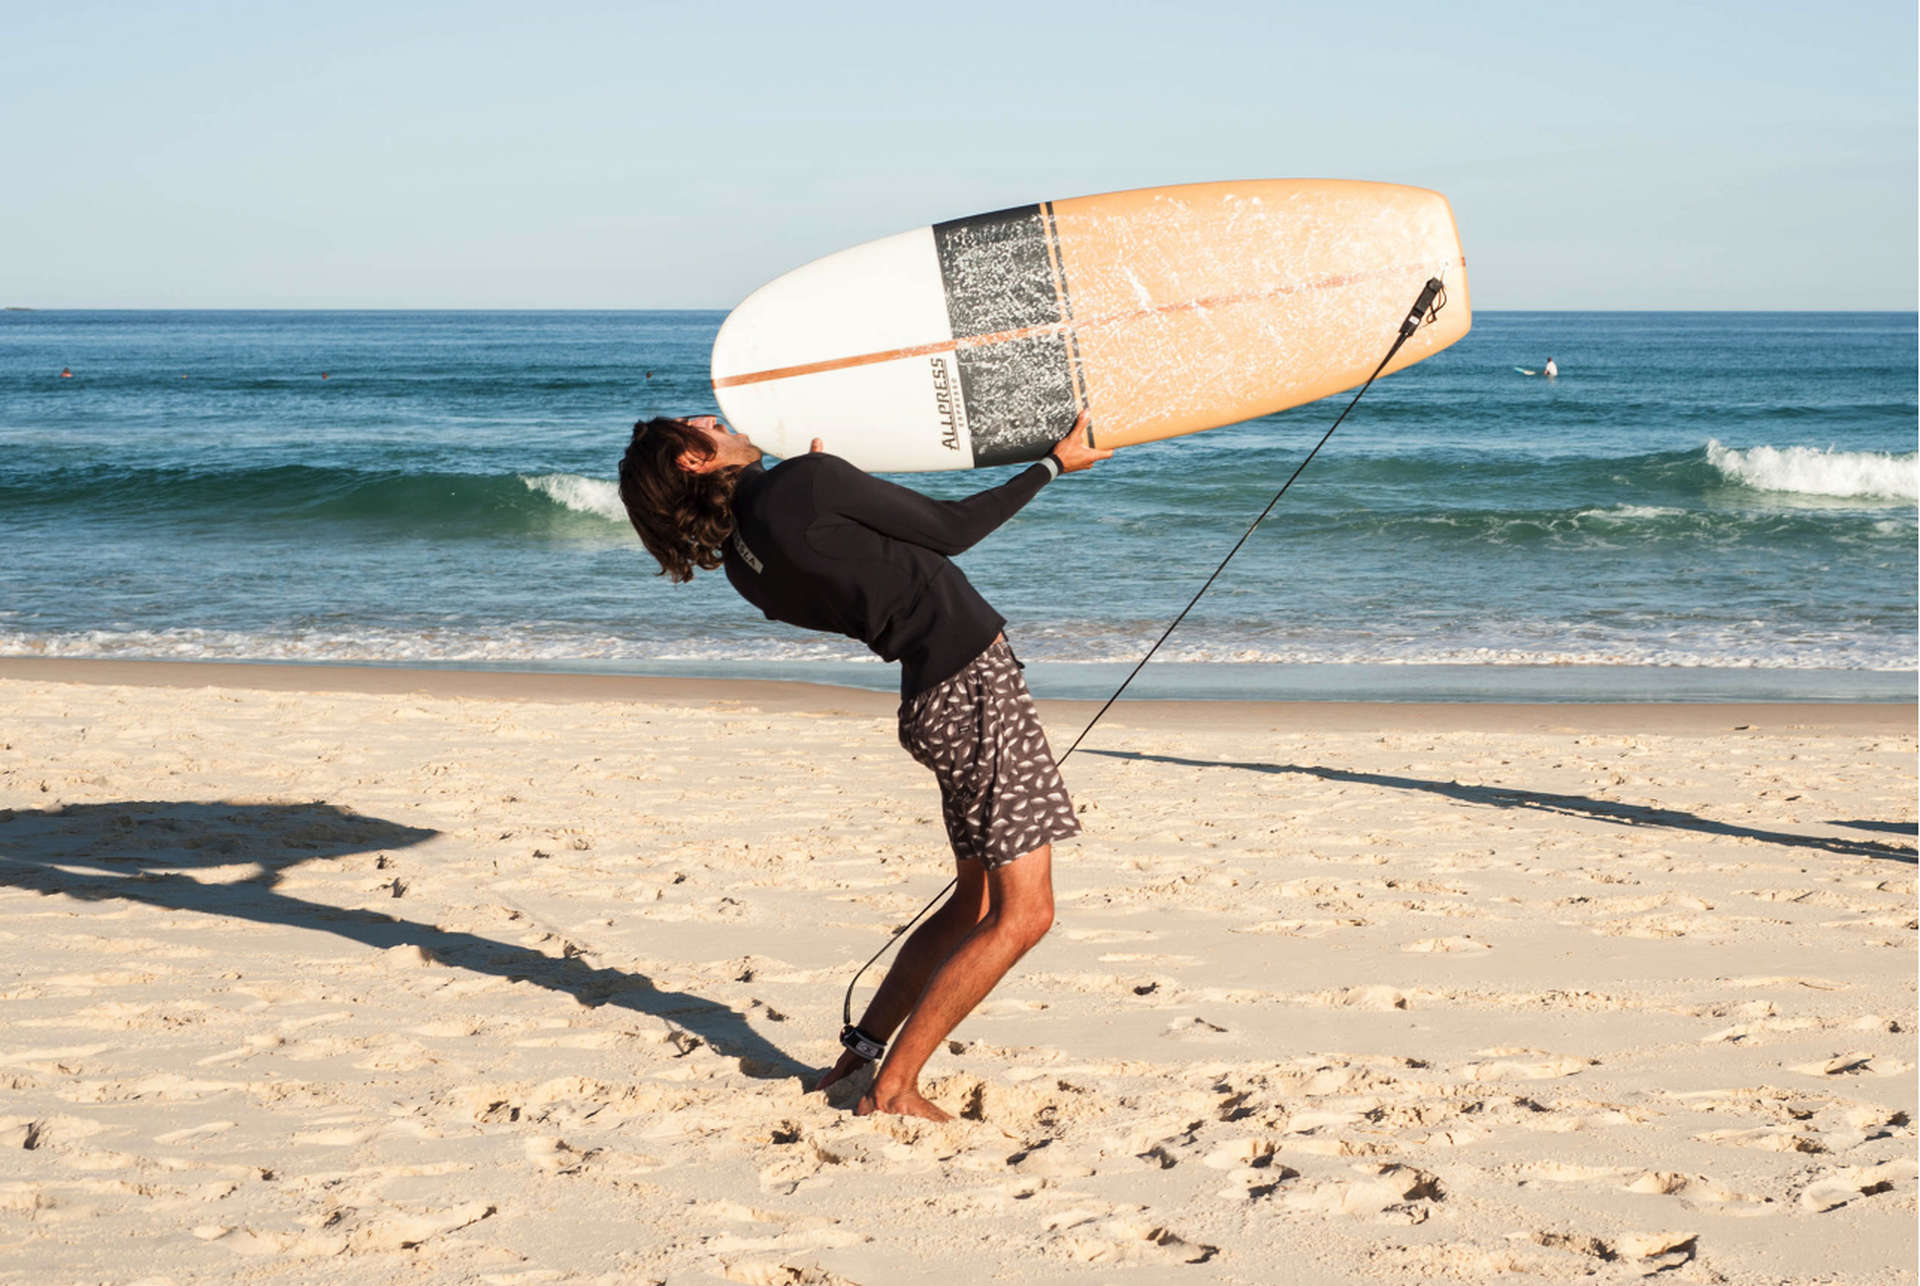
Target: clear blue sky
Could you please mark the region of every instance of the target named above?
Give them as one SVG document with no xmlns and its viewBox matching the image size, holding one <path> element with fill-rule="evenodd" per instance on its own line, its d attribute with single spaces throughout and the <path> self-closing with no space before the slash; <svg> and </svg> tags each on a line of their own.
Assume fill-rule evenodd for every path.
<svg viewBox="0 0 1920 1286">
<path fill-rule="evenodd" d="M 1916 294 L 1916 18 L 1913 0 L 1841 3 L 1822 16 L 1811 3 L 1409 4 L 1164 3 L 714 4 L 130 4 L 9 5 L 0 53 L 0 303 L 60 307 L 729 307 L 760 282 L 824 252 L 923 223 L 1045 198 L 1228 177 L 1352 177 L 1430 185 L 1453 199 L 1481 308 L 1914 308 Z"/>
</svg>

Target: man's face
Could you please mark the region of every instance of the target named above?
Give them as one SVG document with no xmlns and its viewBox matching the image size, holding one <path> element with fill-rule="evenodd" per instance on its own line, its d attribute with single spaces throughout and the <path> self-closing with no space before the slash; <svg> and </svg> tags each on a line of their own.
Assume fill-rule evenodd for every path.
<svg viewBox="0 0 1920 1286">
<path fill-rule="evenodd" d="M 682 421 L 707 439 L 715 454 L 705 461 L 682 458 L 682 467 L 697 473 L 705 473 L 728 468 L 743 467 L 759 461 L 764 453 L 745 435 L 735 432 L 714 416 L 685 417 Z"/>
</svg>

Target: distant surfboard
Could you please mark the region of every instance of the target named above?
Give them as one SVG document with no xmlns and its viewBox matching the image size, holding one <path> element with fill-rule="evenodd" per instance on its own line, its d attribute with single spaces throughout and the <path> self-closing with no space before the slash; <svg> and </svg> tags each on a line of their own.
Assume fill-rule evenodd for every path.
<svg viewBox="0 0 1920 1286">
<path fill-rule="evenodd" d="M 777 457 L 804 453 L 811 438 L 869 471 L 965 469 L 1037 459 L 1067 431 L 1081 410 L 1089 411 L 1097 446 L 1116 447 L 1186 434 L 1275 412 L 1357 386 L 1379 362 L 1428 278 L 1446 285 L 1446 306 L 1405 344 L 1387 370 L 1403 368 L 1459 340 L 1471 326 L 1465 263 L 1450 207 L 1437 192 L 1395 185 L 1329 180 L 1258 180 L 1154 188 L 1042 203 L 925 227 L 840 252 L 794 270 L 749 295 L 723 324 L 712 353 L 712 381 L 724 418 Z"/>
<path fill-rule="evenodd" d="M 1535 376 L 1539 374 L 1538 370 L 1516 367 L 1512 368 L 1518 373 L 1529 376 Z"/>
</svg>

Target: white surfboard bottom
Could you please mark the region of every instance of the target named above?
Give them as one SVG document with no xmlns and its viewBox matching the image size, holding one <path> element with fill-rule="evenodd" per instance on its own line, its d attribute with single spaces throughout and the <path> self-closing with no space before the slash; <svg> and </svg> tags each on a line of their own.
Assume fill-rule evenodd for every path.
<svg viewBox="0 0 1920 1286">
<path fill-rule="evenodd" d="M 804 375 L 780 381 L 780 387 L 755 383 L 716 391 L 725 420 L 769 453 L 783 458 L 805 453 L 816 436 L 826 451 L 856 460 L 868 471 L 927 471 L 974 467 L 974 456 L 966 424 L 957 366 L 950 353 L 909 357 Z"/>
<path fill-rule="evenodd" d="M 714 346 L 713 372 L 723 417 L 768 453 L 783 458 L 805 453 L 816 436 L 826 451 L 852 458 L 871 471 L 927 471 L 974 467 L 974 456 L 967 426 L 939 262 L 930 226 L 830 255 L 761 288 L 733 313 L 751 324 L 723 326 Z M 824 364 L 827 369 L 728 386 L 726 378 Z M 905 350 L 907 354 L 879 361 L 862 359 Z M 870 307 L 875 296 L 889 301 L 884 311 Z"/>
</svg>

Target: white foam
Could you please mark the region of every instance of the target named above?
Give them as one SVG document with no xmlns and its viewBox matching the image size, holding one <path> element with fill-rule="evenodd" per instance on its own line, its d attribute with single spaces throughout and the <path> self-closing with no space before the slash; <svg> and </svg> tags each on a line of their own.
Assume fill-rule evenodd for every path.
<svg viewBox="0 0 1920 1286">
<path fill-rule="evenodd" d="M 1576 519 L 1593 519 L 1624 522 L 1686 515 L 1686 510 L 1670 507 L 1635 505 L 1620 505 L 1610 509 L 1592 509 L 1580 511 L 1575 515 Z"/>
<path fill-rule="evenodd" d="M 1731 481 L 1757 490 L 1819 496 L 1920 500 L 1920 457 L 1913 453 L 1850 452 L 1801 446 L 1734 449 L 1710 439 L 1706 448 L 1709 463 Z"/>
<path fill-rule="evenodd" d="M 0 657 L 122 658 L 374 663 L 517 664 L 535 667 L 585 665 L 643 672 L 650 663 L 787 663 L 880 665 L 876 657 L 852 640 L 799 634 L 647 638 L 525 623 L 470 630 L 379 628 L 279 632 L 190 628 L 44 633 L 0 630 Z M 1915 641 L 1910 633 L 1871 638 L 1827 637 L 1784 641 L 1753 624 L 1704 630 L 1695 624 L 1673 634 L 1624 632 L 1605 641 L 1573 642 L 1583 632 L 1575 623 L 1536 623 L 1530 637 L 1427 639 L 1406 636 L 1285 641 L 1232 635 L 1176 639 L 1157 654 L 1156 662 L 1306 665 L 1643 667 L 1912 672 Z M 1036 629 L 1017 636 L 1021 659 L 1059 664 L 1133 664 L 1152 638 Z"/>
<path fill-rule="evenodd" d="M 470 630 L 365 627 L 335 630 L 252 631 L 179 627 L 145 630 L 91 630 L 51 633 L 0 630 L 0 657 L 22 657 L 289 661 L 293 662 L 546 664 L 753 660 L 878 663 L 878 658 L 850 639 L 805 636 L 777 639 L 652 639 L 522 623 Z"/>
<path fill-rule="evenodd" d="M 624 525 L 629 520 L 619 495 L 617 483 L 570 474 L 548 474 L 535 476 L 520 475 L 520 480 L 531 490 L 545 495 L 567 509 L 604 518 Z"/>
</svg>

